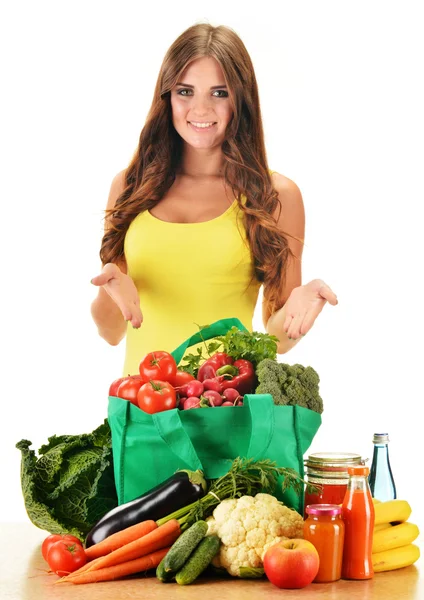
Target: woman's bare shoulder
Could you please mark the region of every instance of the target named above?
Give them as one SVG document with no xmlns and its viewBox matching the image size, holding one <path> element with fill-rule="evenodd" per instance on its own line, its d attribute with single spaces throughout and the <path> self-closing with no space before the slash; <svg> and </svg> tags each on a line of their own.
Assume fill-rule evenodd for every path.
<svg viewBox="0 0 424 600">
<path fill-rule="evenodd" d="M 271 178 L 273 185 L 277 192 L 283 196 L 288 195 L 293 195 L 300 194 L 300 190 L 296 183 L 292 180 L 285 176 L 275 171 L 272 172 Z"/>
</svg>

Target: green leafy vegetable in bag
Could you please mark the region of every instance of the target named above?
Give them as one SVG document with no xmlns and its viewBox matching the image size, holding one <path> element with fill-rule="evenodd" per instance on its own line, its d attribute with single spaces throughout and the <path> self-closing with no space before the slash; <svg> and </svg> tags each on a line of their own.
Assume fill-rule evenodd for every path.
<svg viewBox="0 0 424 600">
<path fill-rule="evenodd" d="M 184 363 L 178 368 L 196 376 L 201 365 L 209 358 L 217 352 L 223 352 L 235 359 L 242 359 L 247 360 L 255 366 L 261 361 L 265 359 L 276 359 L 278 338 L 267 333 L 243 331 L 234 326 L 224 335 L 215 337 L 208 343 L 205 339 L 202 347 L 198 347 L 195 354 L 191 353 L 184 356 Z M 210 326 L 199 326 L 200 336 L 203 329 Z"/>
<path fill-rule="evenodd" d="M 15 445 L 21 452 L 21 485 L 27 514 L 34 525 L 53 534 L 70 533 L 83 540 L 94 524 L 107 512 L 118 504 L 115 486 L 112 461 L 111 434 L 107 420 L 95 430 L 89 434 L 53 436 L 48 439 L 48 444 L 41 446 L 38 458 L 35 451 L 30 449 L 31 442 L 23 439 Z"/>
</svg>

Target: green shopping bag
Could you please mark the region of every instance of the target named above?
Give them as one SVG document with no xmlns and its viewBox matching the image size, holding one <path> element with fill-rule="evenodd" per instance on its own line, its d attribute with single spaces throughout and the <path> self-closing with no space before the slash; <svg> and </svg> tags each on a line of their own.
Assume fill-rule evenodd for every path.
<svg viewBox="0 0 424 600">
<path fill-rule="evenodd" d="M 244 406 L 182 411 L 178 409 L 170 410 L 151 415 L 145 413 L 129 402 L 115 397 L 109 397 L 108 419 L 111 429 L 115 479 L 119 504 L 127 502 L 147 491 L 170 476 L 178 469 L 202 469 L 208 479 L 218 478 L 228 471 L 233 460 L 238 456 L 259 460 L 267 458 L 276 462 L 278 466 L 294 468 L 303 478 L 304 474 L 303 458 L 321 424 L 321 415 L 311 410 L 296 406 L 277 406 L 270 395 L 251 395 L 244 396 Z M 234 325 L 241 329 L 247 329 L 236 319 L 223 319 L 197 333 L 187 340 L 172 353 L 178 364 L 187 348 L 202 341 L 224 334 Z M 279 485 L 274 495 L 303 513 L 303 497 L 288 489 L 283 495 Z"/>
</svg>

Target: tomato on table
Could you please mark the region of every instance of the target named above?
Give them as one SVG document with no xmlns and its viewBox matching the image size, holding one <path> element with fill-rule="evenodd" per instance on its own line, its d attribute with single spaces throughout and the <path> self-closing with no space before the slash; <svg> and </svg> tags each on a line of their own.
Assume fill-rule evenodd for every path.
<svg viewBox="0 0 424 600">
<path fill-rule="evenodd" d="M 148 382 L 152 380 L 158 380 L 166 382 L 170 381 L 175 377 L 177 370 L 177 365 L 172 355 L 165 351 L 157 351 L 155 352 L 151 352 L 146 355 L 139 364 L 139 371 L 141 378 L 144 382 Z"/>
<path fill-rule="evenodd" d="M 53 543 L 50 547 L 47 556 L 47 561 L 51 570 L 61 577 L 62 577 L 78 569 L 86 564 L 87 560 L 84 548 L 80 543 L 75 543 L 68 541 L 63 540 Z"/>
<path fill-rule="evenodd" d="M 137 395 L 138 405 L 143 411 L 152 414 L 163 411 L 176 408 L 177 404 L 176 397 L 176 391 L 169 382 L 167 382 L 156 380 L 152 380 L 142 385 L 139 390 Z"/>
<path fill-rule="evenodd" d="M 47 556 L 51 546 L 55 543 L 59 541 L 63 541 L 75 544 L 83 545 L 81 541 L 76 536 L 69 534 L 52 534 L 47 537 L 44 540 L 41 547 L 42 556 L 47 562 Z"/>
</svg>

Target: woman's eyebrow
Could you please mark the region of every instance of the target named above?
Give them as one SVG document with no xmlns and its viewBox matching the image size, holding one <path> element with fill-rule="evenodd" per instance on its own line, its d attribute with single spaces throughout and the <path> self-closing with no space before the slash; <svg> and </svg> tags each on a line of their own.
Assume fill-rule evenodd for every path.
<svg viewBox="0 0 424 600">
<path fill-rule="evenodd" d="M 192 85 L 181 82 L 177 82 L 176 86 L 177 85 L 180 85 L 185 87 L 188 88 L 194 89 L 194 86 Z M 227 84 L 221 84 L 223 85 L 211 86 L 210 90 L 211 89 L 219 89 L 228 87 L 225 85 Z"/>
</svg>

